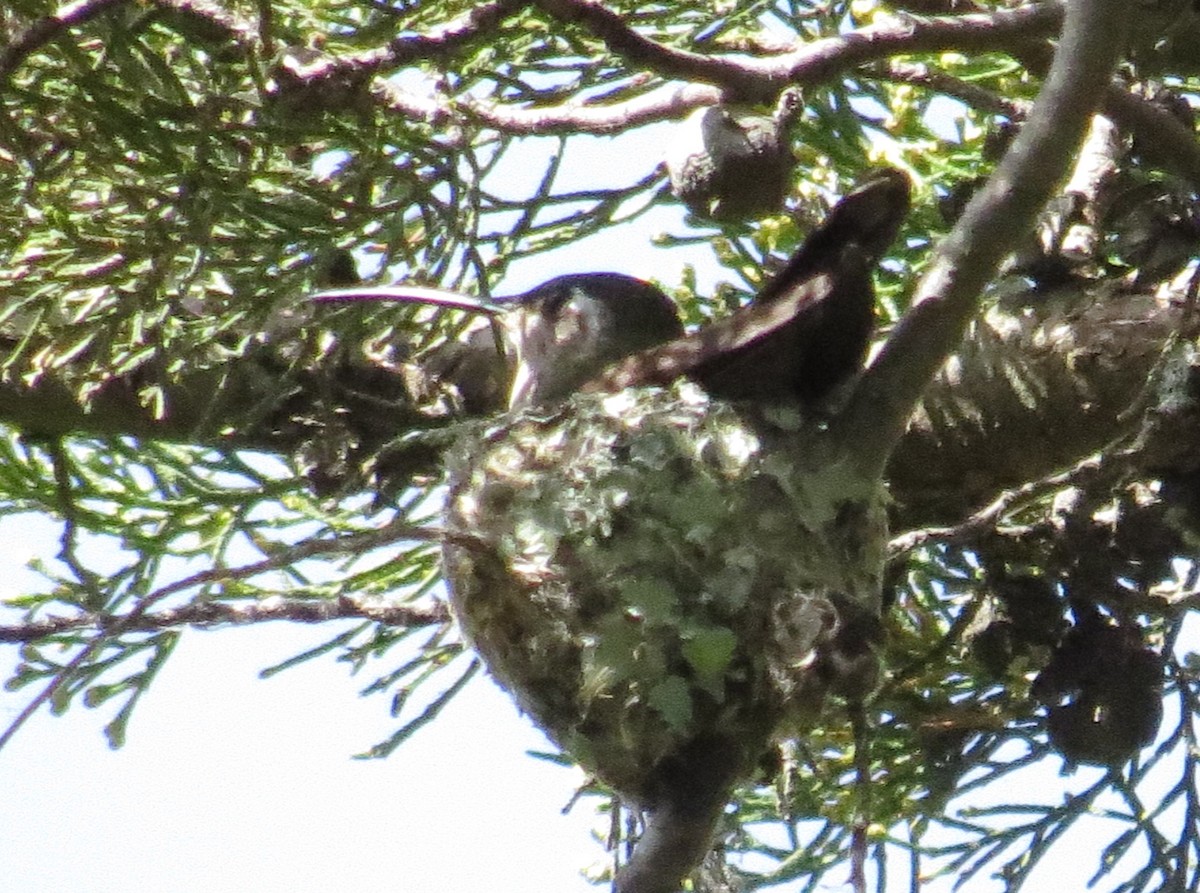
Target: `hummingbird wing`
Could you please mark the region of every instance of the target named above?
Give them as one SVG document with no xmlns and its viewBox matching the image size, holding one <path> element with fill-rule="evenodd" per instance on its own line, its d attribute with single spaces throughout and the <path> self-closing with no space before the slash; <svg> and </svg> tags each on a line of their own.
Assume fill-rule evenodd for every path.
<svg viewBox="0 0 1200 893">
<path fill-rule="evenodd" d="M 835 362 L 833 369 L 816 376 L 809 374 L 818 364 L 814 343 L 826 327 L 821 324 L 822 308 L 838 290 L 848 306 L 862 307 L 862 297 L 846 295 L 849 284 L 844 278 L 839 284 L 829 272 L 817 272 L 768 303 L 756 302 L 695 332 L 625 358 L 611 366 L 581 389 L 592 392 L 615 391 L 638 386 L 666 386 L 683 376 L 694 380 L 714 397 L 731 400 L 800 397 L 815 401 L 862 362 L 871 326 L 870 319 L 827 333 L 823 351 L 844 362 Z M 855 284 L 859 292 L 864 291 L 862 282 Z M 864 290 L 871 296 L 869 279 Z"/>
<path fill-rule="evenodd" d="M 863 254 L 862 261 L 873 268 L 893 241 L 909 209 L 911 185 L 908 176 L 897 169 L 885 168 L 844 196 L 830 211 L 818 227 L 811 232 L 783 269 L 768 282 L 756 298 L 759 302 L 772 300 L 808 275 L 836 265 L 842 253 L 852 247 Z"/>
<path fill-rule="evenodd" d="M 898 230 L 909 206 L 909 180 L 903 173 L 891 169 L 845 196 L 751 304 L 695 332 L 625 358 L 589 382 L 583 390 L 606 391 L 646 385 L 666 385 L 681 377 L 693 379 L 714 397 L 731 400 L 795 399 L 814 404 L 862 367 L 873 331 L 874 299 L 872 271 Z"/>
</svg>

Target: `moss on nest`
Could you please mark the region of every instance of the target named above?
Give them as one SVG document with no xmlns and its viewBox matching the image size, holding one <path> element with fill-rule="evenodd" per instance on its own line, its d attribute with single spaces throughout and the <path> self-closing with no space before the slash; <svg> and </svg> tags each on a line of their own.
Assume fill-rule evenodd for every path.
<svg viewBox="0 0 1200 893">
<path fill-rule="evenodd" d="M 822 426 L 787 413 L 713 403 L 696 387 L 683 383 L 669 389 L 633 389 L 613 395 L 578 395 L 554 412 L 518 412 L 462 441 L 451 458 L 448 526 L 478 545 L 447 547 L 447 570 L 454 608 L 466 633 L 498 679 L 556 742 L 615 789 L 652 806 L 664 766 L 693 743 L 715 737 L 738 742 L 748 767 L 784 719 L 818 709 L 830 680 L 827 657 L 852 614 L 876 616 L 885 536 L 883 492 L 878 482 L 848 480 L 836 453 L 829 457 Z"/>
</svg>

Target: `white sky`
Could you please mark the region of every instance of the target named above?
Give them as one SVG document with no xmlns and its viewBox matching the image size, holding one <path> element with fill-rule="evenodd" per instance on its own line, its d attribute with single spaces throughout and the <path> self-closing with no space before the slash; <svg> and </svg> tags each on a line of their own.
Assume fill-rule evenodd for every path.
<svg viewBox="0 0 1200 893">
<path fill-rule="evenodd" d="M 17 893 L 172 891 L 183 893 L 384 890 L 406 891 L 553 890 L 568 893 L 589 890 L 578 870 L 604 855 L 591 837 L 592 813 L 585 805 L 565 817 L 559 813 L 576 785 L 577 772 L 522 756 L 527 748 L 546 748 L 545 741 L 490 682 L 481 678 L 464 691 L 430 729 L 410 740 L 389 760 L 359 761 L 350 759 L 393 729 L 381 699 L 359 700 L 355 681 L 330 660 L 318 661 L 262 681 L 256 671 L 329 637 L 331 630 L 273 625 L 257 628 L 188 633 L 134 716 L 125 748 L 108 751 L 101 734 L 103 715 L 77 706 L 65 718 L 38 715 L 0 755 L 0 889 Z M 10 694 L 0 699 L 0 721 L 8 722 L 25 700 Z"/>
</svg>

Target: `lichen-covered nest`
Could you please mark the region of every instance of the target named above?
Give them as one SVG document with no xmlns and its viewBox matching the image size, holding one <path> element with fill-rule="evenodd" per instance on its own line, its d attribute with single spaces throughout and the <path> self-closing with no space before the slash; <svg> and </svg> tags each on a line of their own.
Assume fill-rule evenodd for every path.
<svg viewBox="0 0 1200 893">
<path fill-rule="evenodd" d="M 554 410 L 520 412 L 462 441 L 450 461 L 447 564 L 453 606 L 464 630 L 495 676 L 558 745 L 624 795 L 653 806 L 666 768 L 695 742 L 716 739 L 737 742 L 744 772 L 784 721 L 818 708 L 829 684 L 837 685 L 838 650 L 854 649 L 862 617 L 876 617 L 886 530 L 880 483 L 852 479 L 819 425 L 790 407 L 743 409 L 711 401 L 696 387 L 682 383 L 670 389 L 633 389 L 611 395 L 579 395 Z"/>
</svg>

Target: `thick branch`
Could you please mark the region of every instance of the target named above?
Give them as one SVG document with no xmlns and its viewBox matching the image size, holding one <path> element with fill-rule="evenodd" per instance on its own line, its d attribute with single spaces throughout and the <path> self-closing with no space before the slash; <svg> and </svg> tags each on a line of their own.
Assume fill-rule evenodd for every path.
<svg viewBox="0 0 1200 893">
<path fill-rule="evenodd" d="M 788 52 L 764 57 L 710 55 L 675 49 L 646 38 L 629 26 L 621 16 L 597 4 L 572 0 L 544 0 L 541 5 L 550 13 L 592 29 L 616 54 L 661 76 L 692 81 L 686 87 L 665 89 L 624 102 L 586 105 L 571 103 L 549 108 L 527 109 L 465 97 L 432 97 L 418 94 L 389 81 L 378 81 L 373 88 L 379 101 L 404 116 L 444 127 L 464 116 L 508 134 L 540 134 L 558 132 L 611 133 L 648 123 L 679 118 L 696 107 L 717 102 L 725 91 L 770 102 L 787 85 L 814 85 L 834 78 L 848 69 L 895 55 L 953 49 L 996 49 L 1020 45 L 1049 31 L 1061 20 L 1061 8 L 1055 4 L 1033 5 L 991 13 L 891 22 L 804 44 Z M 403 53 L 375 50 L 353 55 L 324 58 L 290 74 L 310 87 L 325 79 L 349 78 L 356 83 L 364 74 L 386 72 L 415 57 L 444 54 L 456 47 L 438 34 L 405 45 Z M 473 25 L 491 24 L 495 20 L 483 17 Z M 467 31 L 462 27 L 450 30 L 458 38 Z"/>
<path fill-rule="evenodd" d="M 169 375 L 153 363 L 125 376 L 111 376 L 84 401 L 78 384 L 72 386 L 48 369 L 31 384 L 21 377 L 0 378 L 0 421 L 31 436 L 50 438 L 74 434 L 99 437 L 126 437 L 290 454 L 296 452 L 322 423 L 344 420 L 343 430 L 363 449 L 371 450 L 399 434 L 443 426 L 446 420 L 421 410 L 410 401 L 407 381 L 393 366 L 381 370 L 364 361 L 331 361 L 320 369 L 297 369 L 279 357 L 300 353 L 304 348 L 288 339 L 301 336 L 291 333 L 268 340 L 237 361 L 219 368 L 197 363 L 178 375 Z M 161 414 L 138 397 L 150 385 L 164 397 Z M 0 356 L 15 350 L 14 340 L 0 337 Z M 362 345 L 348 346 L 347 355 L 362 356 Z"/>
<path fill-rule="evenodd" d="M 1104 110 L 1121 129 L 1140 136 L 1139 150 L 1151 161 L 1187 179 L 1195 188 L 1200 189 L 1200 143 L 1197 139 L 1195 130 L 1185 125 L 1165 109 L 1156 105 L 1118 85 L 1112 85 L 1105 94 Z"/>
<path fill-rule="evenodd" d="M 1004 257 L 1033 226 L 1034 219 L 1064 175 L 1107 88 L 1123 42 L 1129 14 L 1122 0 L 1075 0 L 1069 6 L 1059 47 L 1044 87 L 1025 124 L 988 183 L 976 194 L 952 231 L 935 252 L 930 268 L 918 285 L 913 309 L 904 317 L 867 373 L 843 419 L 848 429 L 846 442 L 859 444 L 857 459 L 866 474 L 881 472 L 892 446 L 898 441 L 924 389 L 958 344 L 978 305 L 979 296 Z"/>
<path fill-rule="evenodd" d="M 931 384 L 892 456 L 887 473 L 897 508 L 897 529 L 949 523 L 993 499 L 1001 491 L 1061 469 L 1100 449 L 1120 430 L 1122 415 L 1144 386 L 1164 345 L 1180 324 L 1181 308 L 1145 294 L 1123 293 L 1106 284 L 1079 284 L 1054 294 L 1031 293 L 1026 304 L 1012 315 L 996 311 L 976 324 Z M 221 376 L 203 369 L 176 383 L 164 383 L 168 413 L 158 420 L 136 398 L 139 383 L 114 380 L 86 410 L 68 390 L 47 375 L 36 386 L 0 381 L 0 421 L 35 435 L 127 436 L 210 445 L 220 449 L 248 448 L 288 454 L 323 432 L 290 421 L 290 406 L 310 415 L 339 374 L 283 386 L 264 361 L 250 357 L 222 371 Z M 431 420 L 395 396 L 405 391 L 397 371 L 380 369 L 354 383 L 362 398 L 337 414 L 338 423 L 380 444 L 431 424 Z M 438 450 L 432 445 L 422 457 L 407 456 L 423 474 L 437 472 Z M 1200 433 L 1180 435 L 1200 451 Z"/>
<path fill-rule="evenodd" d="M 660 74 L 697 70 L 695 83 L 663 89 L 622 102 L 584 105 L 573 103 L 533 109 L 480 100 L 471 96 L 451 97 L 418 94 L 387 80 L 378 81 L 373 88 L 380 102 L 405 117 L 444 127 L 467 119 L 508 134 L 584 133 L 609 134 L 651 123 L 681 118 L 697 107 L 717 103 L 733 83 L 755 95 L 771 96 L 783 84 L 816 84 L 867 62 L 878 62 L 895 55 L 949 49 L 999 49 L 1008 46 L 1036 73 L 1045 69 L 1041 47 L 1025 43 L 1059 22 L 1060 8 L 1049 4 L 987 14 L 976 14 L 914 20 L 902 25 L 882 25 L 812 42 L 792 51 L 763 58 L 737 60 L 680 51 L 654 44 L 653 58 L 666 66 L 653 69 Z M 1149 159 L 1200 186 L 1200 144 L 1191 130 L 1164 109 L 1114 83 L 1106 89 L 1103 110 L 1126 131 L 1140 136 Z M 891 61 L 880 75 L 957 98 L 974 107 L 1022 121 L 1029 104 L 1002 97 L 922 64 Z M 335 67 L 311 69 L 305 77 L 332 76 Z M 651 42 L 631 31 L 639 45 Z"/>
<path fill-rule="evenodd" d="M 257 29 L 251 22 L 209 0 L 152 0 L 155 6 L 201 20 L 209 27 L 220 31 L 232 42 L 247 51 L 257 45 L 259 36 Z"/>
<path fill-rule="evenodd" d="M 951 49 L 990 51 L 1021 46 L 1031 40 L 1051 33 L 1062 19 L 1062 4 L 1052 3 L 1034 4 L 982 14 L 973 14 L 923 19 L 911 19 L 864 28 L 847 34 L 811 42 L 777 60 L 755 60 L 761 76 L 784 84 L 821 82 L 848 68 L 897 55 L 932 52 Z"/>
<path fill-rule="evenodd" d="M 789 53 L 769 58 L 733 58 L 707 55 L 671 48 L 642 36 L 620 15 L 591 0 L 536 0 L 541 9 L 562 20 L 579 23 L 602 39 L 613 52 L 634 64 L 648 68 L 663 76 L 717 85 L 741 97 L 768 99 L 790 84 L 821 82 L 846 68 L 899 53 L 928 52 L 951 48 L 968 49 L 995 49 L 1040 36 L 1055 28 L 1062 14 L 1058 4 L 1037 4 L 985 14 L 896 21 L 808 43 Z"/>
<path fill-rule="evenodd" d="M 1140 418 L 1126 413 L 1142 392 L 1166 344 L 1180 324 L 1182 310 L 1144 294 L 1118 293 L 1100 286 L 1088 290 L 1077 284 L 1050 295 L 1031 295 L 1037 303 L 1012 315 L 994 311 L 978 322 L 949 363 L 937 374 L 889 461 L 887 476 L 894 500 L 897 530 L 955 522 L 995 498 L 998 493 L 1069 467 L 1135 429 Z M 1178 437 L 1194 451 L 1200 447 L 1200 432 L 1180 431 Z"/>
</svg>

